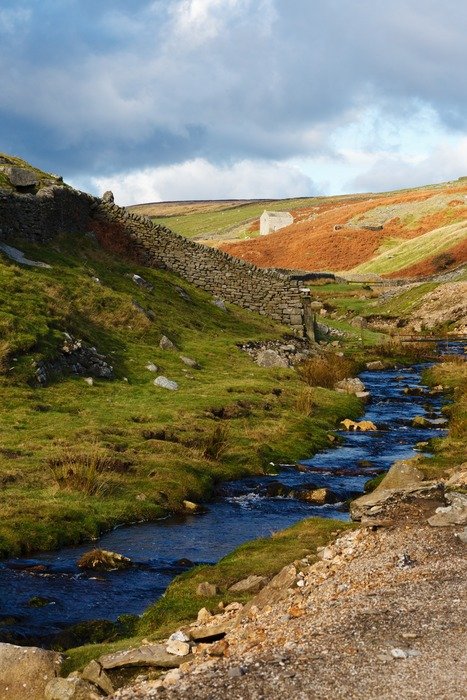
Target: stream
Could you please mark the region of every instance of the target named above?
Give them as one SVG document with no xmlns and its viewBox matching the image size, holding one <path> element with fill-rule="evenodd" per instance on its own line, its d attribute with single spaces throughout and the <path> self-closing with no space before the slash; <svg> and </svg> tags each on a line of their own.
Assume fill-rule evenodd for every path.
<svg viewBox="0 0 467 700">
<path fill-rule="evenodd" d="M 173 578 L 194 563 L 214 563 L 244 542 L 284 529 L 304 518 L 316 516 L 349 520 L 345 500 L 363 492 L 365 482 L 374 475 L 387 470 L 394 461 L 415 456 L 415 444 L 445 433 L 441 427 L 416 429 L 410 424 L 416 415 L 427 415 L 439 418 L 443 396 L 413 396 L 402 393 L 405 386 L 419 386 L 422 372 L 427 365 L 417 365 L 410 368 L 383 371 L 363 372 L 360 376 L 372 398 L 363 417 L 383 429 L 376 432 L 340 432 L 342 443 L 301 462 L 299 471 L 297 465 L 281 466 L 275 476 L 261 476 L 223 484 L 214 500 L 207 504 L 207 513 L 200 515 L 167 518 L 154 523 L 118 527 L 95 542 L 36 555 L 31 558 L 18 558 L 0 562 L 0 641 L 27 642 L 32 639 L 44 642 L 71 625 L 88 620 L 101 619 L 115 620 L 123 613 L 141 614 L 147 606 L 160 597 Z M 127 570 L 95 574 L 78 570 L 76 563 L 80 556 L 94 546 L 121 553 L 140 565 Z M 271 485 L 278 481 L 286 490 L 327 487 L 334 493 L 335 503 L 319 506 L 299 500 L 293 496 L 271 496 Z M 49 599 L 50 603 L 38 609 L 27 603 L 34 595 Z M 451 345 L 448 351 L 462 352 L 461 348 Z"/>
</svg>

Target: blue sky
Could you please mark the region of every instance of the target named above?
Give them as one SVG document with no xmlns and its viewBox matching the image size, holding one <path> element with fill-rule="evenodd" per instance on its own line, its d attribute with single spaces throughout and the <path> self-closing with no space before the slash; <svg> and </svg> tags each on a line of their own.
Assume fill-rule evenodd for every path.
<svg viewBox="0 0 467 700">
<path fill-rule="evenodd" d="M 111 188 L 120 203 L 192 198 L 266 197 L 381 190 L 435 182 L 467 175 L 467 3 L 457 0 L 279 0 L 2 0 L 0 7 L 0 150 L 24 157 L 40 167 L 58 173 L 79 188 L 98 193 Z"/>
</svg>

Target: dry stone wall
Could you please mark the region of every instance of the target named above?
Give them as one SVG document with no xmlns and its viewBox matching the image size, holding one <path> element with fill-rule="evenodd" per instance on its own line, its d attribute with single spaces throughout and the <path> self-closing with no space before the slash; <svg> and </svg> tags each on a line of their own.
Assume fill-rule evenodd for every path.
<svg viewBox="0 0 467 700">
<path fill-rule="evenodd" d="M 0 190 L 0 238 L 14 237 L 19 236 L 38 243 L 44 242 L 65 231 L 72 233 L 84 233 L 89 231 L 89 220 L 91 213 L 91 207 L 97 201 L 93 197 L 64 186 L 43 187 L 35 194 L 22 194 L 5 190 Z"/>
<path fill-rule="evenodd" d="M 311 327 L 307 310 L 309 298 L 301 289 L 301 281 L 281 272 L 259 268 L 221 251 L 191 241 L 165 227 L 153 224 L 150 219 L 133 214 L 109 201 L 105 201 L 65 186 L 53 186 L 40 189 L 36 194 L 24 194 L 0 191 L 0 239 L 20 236 L 37 243 L 45 242 L 63 232 L 80 234 L 94 232 L 103 246 L 129 256 L 147 266 L 170 270 L 216 297 L 269 317 L 290 327 L 299 336 L 307 335 L 306 326 Z"/>
<path fill-rule="evenodd" d="M 99 200 L 93 209 L 93 218 L 99 222 L 101 237 L 106 230 L 108 236 L 120 229 L 119 240 L 113 239 L 113 245 L 118 248 L 122 241 L 131 241 L 130 251 L 137 256 L 145 265 L 167 269 L 176 273 L 191 283 L 209 292 L 214 296 L 269 317 L 292 328 L 297 335 L 306 335 L 305 321 L 308 296 L 306 292 L 301 291 L 301 281 L 283 273 L 260 268 L 216 249 L 193 242 L 163 226 L 153 224 L 150 219 L 129 212 L 111 202 Z"/>
</svg>

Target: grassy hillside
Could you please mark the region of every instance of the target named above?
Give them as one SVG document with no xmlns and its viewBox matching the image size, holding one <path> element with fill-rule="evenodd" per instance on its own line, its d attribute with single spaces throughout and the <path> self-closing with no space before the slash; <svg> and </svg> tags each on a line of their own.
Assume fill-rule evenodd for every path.
<svg viewBox="0 0 467 700">
<path fill-rule="evenodd" d="M 103 252 L 91 240 L 63 238 L 47 248 L 17 243 L 29 259 L 50 263 L 51 269 L 21 267 L 0 254 L 0 374 L 2 438 L 0 449 L 0 499 L 3 516 L 0 525 L 0 555 L 45 549 L 88 538 L 117 523 L 156 518 L 168 510 L 183 510 L 182 499 L 198 500 L 208 496 L 217 481 L 263 470 L 271 460 L 297 458 L 328 444 L 328 432 L 339 419 L 359 409 L 355 401 L 324 389 L 313 389 L 313 417 L 296 409 L 303 387 L 294 370 L 260 369 L 235 344 L 252 339 L 279 337 L 286 330 L 235 306 L 225 312 L 213 305 L 210 297 L 170 274 L 137 267 Z M 61 377 L 41 388 L 35 381 L 34 361 L 56 357 L 66 331 L 107 356 L 116 371 L 114 380 L 96 380 L 90 387 L 82 377 Z M 152 385 L 158 373 L 179 383 L 176 393 Z M 161 350 L 158 344 L 163 333 L 175 342 L 176 350 Z M 193 370 L 183 363 L 180 354 L 195 359 L 201 368 Z M 131 277 L 139 273 L 153 288 L 139 287 Z M 216 418 L 220 408 L 227 408 L 228 420 Z M 158 366 L 157 374 L 146 369 L 148 362 Z"/>
<path fill-rule="evenodd" d="M 313 197 L 281 200 L 160 203 L 130 207 L 133 211 L 150 216 L 156 222 L 166 225 L 184 235 L 207 243 L 260 266 L 317 271 L 352 272 L 404 277 L 426 276 L 463 263 L 467 258 L 467 180 L 461 180 L 402 191 L 333 197 Z M 290 211 L 295 219 L 292 225 L 267 236 L 259 236 L 259 218 L 264 209 Z"/>
<path fill-rule="evenodd" d="M 358 273 L 375 273 L 381 275 L 387 275 L 401 271 L 423 261 L 428 260 L 452 249 L 458 244 L 467 239 L 467 221 L 461 222 L 438 228 L 414 239 L 399 243 L 377 255 L 371 260 L 355 267 L 351 272 Z"/>
</svg>

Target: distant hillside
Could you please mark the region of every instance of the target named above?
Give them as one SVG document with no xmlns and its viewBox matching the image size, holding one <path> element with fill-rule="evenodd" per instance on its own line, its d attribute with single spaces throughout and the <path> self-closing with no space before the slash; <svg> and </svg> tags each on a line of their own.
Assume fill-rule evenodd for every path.
<svg viewBox="0 0 467 700">
<path fill-rule="evenodd" d="M 133 207 L 134 211 L 151 216 L 155 222 L 167 225 L 184 235 L 214 246 L 259 266 L 318 271 L 370 273 L 393 277 L 413 277 L 430 275 L 457 266 L 467 260 L 467 178 L 456 181 L 420 188 L 386 193 L 279 200 L 160 203 Z M 292 212 L 294 224 L 273 234 L 259 238 L 259 216 L 265 208 Z"/>
</svg>

